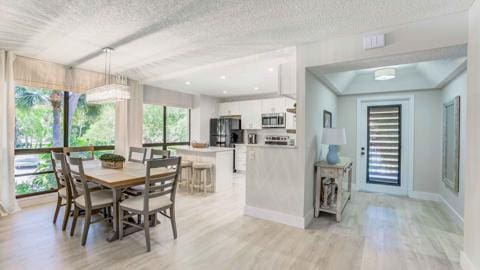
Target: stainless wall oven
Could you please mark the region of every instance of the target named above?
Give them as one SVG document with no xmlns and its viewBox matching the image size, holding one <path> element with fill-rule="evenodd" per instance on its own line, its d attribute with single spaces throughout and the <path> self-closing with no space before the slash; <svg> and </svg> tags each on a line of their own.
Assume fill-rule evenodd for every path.
<svg viewBox="0 0 480 270">
<path fill-rule="evenodd" d="M 262 114 L 262 128 L 284 128 L 286 127 L 285 118 L 286 114 L 284 113 L 272 113 L 268 114 Z"/>
</svg>

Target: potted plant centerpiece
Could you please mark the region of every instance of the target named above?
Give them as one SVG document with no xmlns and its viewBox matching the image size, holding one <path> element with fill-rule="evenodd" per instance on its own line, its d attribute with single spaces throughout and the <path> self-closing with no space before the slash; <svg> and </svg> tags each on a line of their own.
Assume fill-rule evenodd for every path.
<svg viewBox="0 0 480 270">
<path fill-rule="evenodd" d="M 123 165 L 125 161 L 125 159 L 123 156 L 114 154 L 103 154 L 99 159 L 101 160 L 102 166 L 102 167 L 106 168 L 115 169 L 119 169 L 123 168 Z"/>
</svg>

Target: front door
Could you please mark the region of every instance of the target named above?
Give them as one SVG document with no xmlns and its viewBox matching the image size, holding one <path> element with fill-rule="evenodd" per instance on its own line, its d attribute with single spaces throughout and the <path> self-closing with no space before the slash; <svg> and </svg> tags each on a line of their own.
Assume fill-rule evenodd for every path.
<svg viewBox="0 0 480 270">
<path fill-rule="evenodd" d="M 410 125 L 410 99 L 389 99 L 387 100 L 360 100 L 357 110 L 358 116 L 357 134 L 358 138 L 357 145 L 358 149 L 357 159 L 359 163 L 357 174 L 361 190 L 375 192 L 380 192 L 401 195 L 407 195 L 408 191 L 409 166 L 408 157 L 410 149 L 409 133 Z"/>
</svg>

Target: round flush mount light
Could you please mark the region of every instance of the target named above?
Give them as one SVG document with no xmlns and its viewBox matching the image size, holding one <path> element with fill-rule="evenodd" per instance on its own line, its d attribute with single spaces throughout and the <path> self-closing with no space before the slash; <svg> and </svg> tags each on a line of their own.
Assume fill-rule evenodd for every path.
<svg viewBox="0 0 480 270">
<path fill-rule="evenodd" d="M 274 68 L 268 68 L 269 73 L 270 72 L 273 72 L 274 70 Z"/>
<path fill-rule="evenodd" d="M 191 85 L 191 82 L 190 81 L 186 81 L 185 84 L 187 85 Z"/>
<path fill-rule="evenodd" d="M 225 74 L 224 76 L 223 74 L 220 78 L 220 79 L 225 80 L 226 78 Z"/>
<path fill-rule="evenodd" d="M 256 90 L 259 90 L 259 87 L 255 87 L 252 89 Z"/>
<path fill-rule="evenodd" d="M 377 70 L 374 72 L 375 80 L 377 80 L 381 81 L 394 79 L 396 76 L 396 70 L 393 68 L 383 68 L 385 69 L 381 69 Z"/>
<path fill-rule="evenodd" d="M 228 92 L 224 90 L 222 93 L 225 94 L 229 93 Z"/>
</svg>

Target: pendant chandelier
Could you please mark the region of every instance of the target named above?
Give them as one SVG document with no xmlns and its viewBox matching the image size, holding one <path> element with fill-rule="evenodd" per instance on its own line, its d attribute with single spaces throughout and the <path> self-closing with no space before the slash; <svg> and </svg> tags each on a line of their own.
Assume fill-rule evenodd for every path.
<svg viewBox="0 0 480 270">
<path fill-rule="evenodd" d="M 86 99 L 88 103 L 100 104 L 121 101 L 130 100 L 130 95 L 127 77 L 122 75 L 117 75 L 113 76 L 113 81 L 112 83 L 111 66 L 111 53 L 113 49 L 109 48 L 104 48 L 103 51 L 105 54 L 105 84 L 101 86 L 86 91 Z"/>
</svg>

